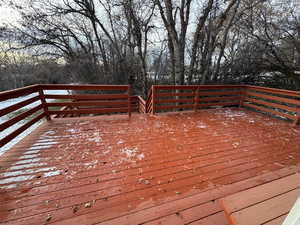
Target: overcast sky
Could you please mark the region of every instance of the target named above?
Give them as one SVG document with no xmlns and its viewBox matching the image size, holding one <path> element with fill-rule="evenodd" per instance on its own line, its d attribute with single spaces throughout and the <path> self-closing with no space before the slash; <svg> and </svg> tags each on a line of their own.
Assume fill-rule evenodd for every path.
<svg viewBox="0 0 300 225">
<path fill-rule="evenodd" d="M 1 6 L 0 7 L 0 25 L 3 25 L 3 23 L 14 23 L 17 19 L 18 17 L 17 16 L 18 14 L 13 10 L 7 7 Z"/>
</svg>

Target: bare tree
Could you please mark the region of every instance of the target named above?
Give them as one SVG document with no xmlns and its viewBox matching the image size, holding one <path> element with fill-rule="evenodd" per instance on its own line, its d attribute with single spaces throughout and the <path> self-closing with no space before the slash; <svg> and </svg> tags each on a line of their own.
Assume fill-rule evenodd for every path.
<svg viewBox="0 0 300 225">
<path fill-rule="evenodd" d="M 192 0 L 181 0 L 178 5 L 170 0 L 162 0 L 164 1 L 157 0 L 156 3 L 158 6 L 161 17 L 168 35 L 169 43 L 169 49 L 171 53 L 172 61 L 174 64 L 175 80 L 176 84 L 184 84 L 185 68 L 185 59 L 186 41 L 187 29 L 189 24 L 191 4 Z M 179 19 L 179 31 L 177 28 L 177 23 Z"/>
<path fill-rule="evenodd" d="M 300 74 L 299 4 L 292 0 L 287 0 L 283 2 L 254 0 L 230 0 L 226 1 L 212 0 L 175 0 L 63 0 L 59 1 L 43 0 L 29 1 L 28 7 L 24 7 L 19 3 L 8 3 L 20 13 L 21 17 L 20 24 L 12 28 L 10 34 L 14 36 L 15 46 L 10 50 L 29 49 L 29 54 L 35 57 L 45 57 L 49 59 L 64 59 L 63 71 L 76 82 L 87 82 L 125 84 L 130 76 L 136 76 L 136 81 L 134 87 L 136 93 L 146 96 L 150 85 L 154 83 L 183 84 L 202 83 L 236 83 L 240 82 L 271 85 L 280 84 L 288 85 L 292 88 L 300 89 Z"/>
</svg>

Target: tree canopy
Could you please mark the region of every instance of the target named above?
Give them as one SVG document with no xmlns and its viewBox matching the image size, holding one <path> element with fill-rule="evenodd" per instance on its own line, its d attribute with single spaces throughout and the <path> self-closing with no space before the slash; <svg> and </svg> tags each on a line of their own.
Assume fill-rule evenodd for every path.
<svg viewBox="0 0 300 225">
<path fill-rule="evenodd" d="M 1 31 L 2 54 L 0 58 L 1 82 L 12 80 L 15 86 L 36 82 L 47 82 L 125 84 L 131 76 L 135 78 L 135 91 L 145 96 L 151 84 L 196 84 L 243 83 L 300 90 L 300 4 L 292 0 L 201 0 L 84 0 L 28 0 L 18 3 L 1 1 L 20 15 L 17 23 L 2 24 Z M 53 72 L 44 72 L 36 68 L 51 68 Z M 27 55 L 20 60 L 13 60 L 18 54 Z"/>
</svg>

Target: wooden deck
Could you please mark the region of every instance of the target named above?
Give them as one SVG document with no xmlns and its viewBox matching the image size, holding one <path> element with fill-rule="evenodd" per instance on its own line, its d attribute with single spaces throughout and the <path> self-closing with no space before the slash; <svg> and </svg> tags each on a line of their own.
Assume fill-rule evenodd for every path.
<svg viewBox="0 0 300 225">
<path fill-rule="evenodd" d="M 131 224 L 188 224 L 223 225 L 227 224 L 219 199 L 231 194 L 257 186 L 295 173 L 300 171 L 300 126 L 293 127 L 289 123 L 244 109 L 232 108 L 223 108 L 180 113 L 163 113 L 158 115 L 134 114 L 129 118 L 125 115 L 54 119 L 46 122 L 30 135 L 0 158 L 0 224 Z"/>
</svg>

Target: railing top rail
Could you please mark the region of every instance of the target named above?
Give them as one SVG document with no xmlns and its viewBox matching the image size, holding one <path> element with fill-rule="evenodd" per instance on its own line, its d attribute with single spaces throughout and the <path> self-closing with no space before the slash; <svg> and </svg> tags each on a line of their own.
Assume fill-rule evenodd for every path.
<svg viewBox="0 0 300 225">
<path fill-rule="evenodd" d="M 154 85 L 155 88 L 160 89 L 196 89 L 200 87 L 201 88 L 207 89 L 212 88 L 243 88 L 247 86 L 245 85 Z"/>
<path fill-rule="evenodd" d="M 32 85 L 30 86 L 24 87 L 11 90 L 7 90 L 7 91 L 0 92 L 0 102 L 3 101 L 8 100 L 14 98 L 20 97 L 26 95 L 36 92 L 39 90 L 39 85 Z"/>
<path fill-rule="evenodd" d="M 40 85 L 43 90 L 126 90 L 128 89 L 128 85 L 94 85 L 88 84 L 84 85 L 78 84 L 62 84 L 64 85 L 58 84 L 43 84 L 41 85 Z"/>
<path fill-rule="evenodd" d="M 300 97 L 300 91 L 295 91 L 283 89 L 273 88 L 263 87 L 259 86 L 247 85 L 246 87 L 255 89 L 265 91 L 263 90 L 267 91 L 272 92 L 279 94 L 283 94 L 284 96 L 284 94 L 297 97 Z"/>
</svg>

